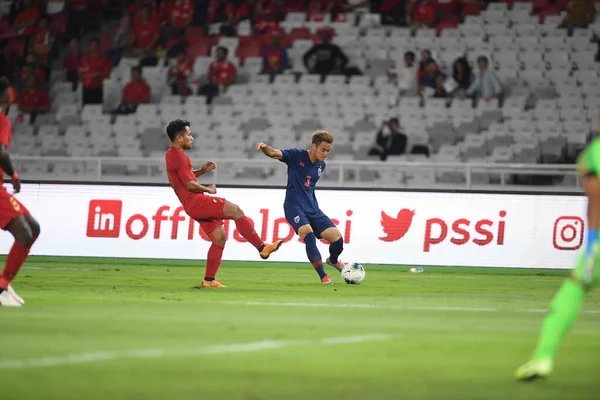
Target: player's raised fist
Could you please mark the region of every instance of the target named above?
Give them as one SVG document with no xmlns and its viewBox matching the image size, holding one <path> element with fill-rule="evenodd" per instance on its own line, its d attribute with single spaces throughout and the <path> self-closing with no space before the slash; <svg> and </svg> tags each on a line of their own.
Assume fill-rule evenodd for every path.
<svg viewBox="0 0 600 400">
<path fill-rule="evenodd" d="M 202 166 L 202 170 L 203 170 L 208 173 L 209 172 L 215 169 L 216 169 L 216 163 L 212 161 L 208 161 Z"/>
<path fill-rule="evenodd" d="M 11 178 L 11 182 L 13 186 L 14 192 L 15 194 L 20 192 L 21 188 L 21 183 L 19 178 L 17 174 L 15 172 Z"/>
<path fill-rule="evenodd" d="M 211 194 L 215 194 L 217 193 L 216 186 L 215 184 L 210 184 L 209 186 L 208 184 L 208 189 L 209 189 L 208 193 Z"/>
<path fill-rule="evenodd" d="M 255 146 L 256 150 L 261 150 L 262 148 L 267 146 L 266 144 L 262 142 L 258 142 Z"/>
</svg>

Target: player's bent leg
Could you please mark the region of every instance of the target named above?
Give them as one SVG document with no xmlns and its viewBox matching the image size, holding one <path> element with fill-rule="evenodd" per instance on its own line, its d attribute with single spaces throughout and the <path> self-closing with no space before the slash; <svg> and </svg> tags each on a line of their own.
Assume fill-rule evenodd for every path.
<svg viewBox="0 0 600 400">
<path fill-rule="evenodd" d="M 244 214 L 240 207 L 233 203 L 225 200 L 223 208 L 223 214 L 225 218 L 234 220 L 236 227 L 240 234 L 252 244 L 259 252 L 261 259 L 268 259 L 271 254 L 279 249 L 284 241 L 278 240 L 273 243 L 264 243 L 255 230 L 252 221 L 247 217 Z"/>
<path fill-rule="evenodd" d="M 19 297 L 15 297 L 14 289 L 9 291 L 9 286 L 19 271 L 29 252 L 29 250 L 34 241 L 32 232 L 24 214 L 20 214 L 11 220 L 4 228 L 12 234 L 15 239 L 15 241 L 7 257 L 5 265 L 0 276 L 0 293 L 3 297 L 0 300 L 2 306 L 13 306 L 11 299 L 21 306 L 25 302 Z"/>
<path fill-rule="evenodd" d="M 345 265 L 338 257 L 342 253 L 343 249 L 343 239 L 341 233 L 337 227 L 329 227 L 322 232 L 320 236 L 326 239 L 330 244 L 329 248 L 330 256 L 326 259 L 326 263 L 334 267 L 340 272 L 341 272 Z"/>
<path fill-rule="evenodd" d="M 586 292 L 597 279 L 597 255 L 593 253 L 591 257 L 582 254 L 578 260 L 578 264 L 569 279 L 565 281 L 551 302 L 549 311 L 544 320 L 536 349 L 531 360 L 517 369 L 515 375 L 517 379 L 526 381 L 546 377 L 553 371 L 553 360 L 564 337 L 575 321 L 582 307 Z M 590 269 L 595 272 L 590 273 Z"/>
<path fill-rule="evenodd" d="M 203 287 L 226 288 L 227 287 L 218 282 L 215 278 L 221 264 L 222 255 L 226 241 L 226 233 L 222 224 L 218 226 L 207 233 L 212 242 L 212 244 L 208 251 L 205 276 L 200 286 Z"/>
<path fill-rule="evenodd" d="M 325 273 L 323 266 L 322 257 L 317 247 L 317 240 L 315 235 L 310 224 L 305 224 L 298 228 L 298 234 L 304 241 L 306 249 L 307 256 L 309 260 L 318 274 L 323 284 L 331 284 L 333 283 L 330 276 Z"/>
</svg>

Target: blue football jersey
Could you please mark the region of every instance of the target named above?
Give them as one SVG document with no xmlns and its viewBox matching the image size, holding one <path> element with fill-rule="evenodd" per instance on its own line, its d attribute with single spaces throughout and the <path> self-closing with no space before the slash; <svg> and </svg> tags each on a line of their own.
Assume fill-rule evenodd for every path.
<svg viewBox="0 0 600 400">
<path fill-rule="evenodd" d="M 326 165 L 325 161 L 318 161 L 314 163 L 310 160 L 307 150 L 303 150 L 293 148 L 282 150 L 283 158 L 280 160 L 288 165 L 288 177 L 285 202 L 297 205 L 304 209 L 309 210 L 318 209 L 318 203 L 314 194 L 315 187 L 322 173 L 325 169 Z"/>
</svg>

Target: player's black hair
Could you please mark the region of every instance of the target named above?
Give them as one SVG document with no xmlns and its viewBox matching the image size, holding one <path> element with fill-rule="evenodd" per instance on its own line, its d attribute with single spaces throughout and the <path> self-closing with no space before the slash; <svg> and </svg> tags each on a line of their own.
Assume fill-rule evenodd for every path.
<svg viewBox="0 0 600 400">
<path fill-rule="evenodd" d="M 191 125 L 189 121 L 178 119 L 177 120 L 171 121 L 168 125 L 166 129 L 166 132 L 172 143 L 178 135 L 182 133 L 186 130 L 186 127 L 190 127 Z"/>
<path fill-rule="evenodd" d="M 484 62 L 488 63 L 488 58 L 485 56 L 479 56 L 477 59 L 477 61 L 478 63 L 483 61 Z"/>
<path fill-rule="evenodd" d="M 389 122 L 391 123 L 389 124 L 394 123 L 398 125 L 399 125 L 399 119 L 395 117 L 391 117 L 393 118 L 390 118 Z"/>
<path fill-rule="evenodd" d="M 407 51 L 404 53 L 404 57 L 405 57 L 409 56 L 413 58 L 413 60 L 416 59 L 416 56 L 414 52 L 412 51 Z"/>
<path fill-rule="evenodd" d="M 3 100 L 8 94 L 8 90 L 10 87 L 11 86 L 9 81 L 7 80 L 9 79 L 2 77 L 4 78 L 0 78 L 0 100 Z"/>
<path fill-rule="evenodd" d="M 142 67 L 138 65 L 139 66 L 134 66 L 131 68 L 131 72 L 136 71 L 141 75 L 142 75 Z"/>
</svg>

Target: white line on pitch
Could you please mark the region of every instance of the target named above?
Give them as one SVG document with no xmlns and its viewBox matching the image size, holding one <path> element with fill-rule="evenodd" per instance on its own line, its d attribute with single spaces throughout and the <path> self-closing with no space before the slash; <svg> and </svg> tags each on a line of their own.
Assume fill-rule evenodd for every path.
<svg viewBox="0 0 600 400">
<path fill-rule="evenodd" d="M 234 305 L 261 306 L 290 307 L 306 307 L 329 308 L 344 308 L 371 309 L 394 310 L 421 311 L 453 311 L 476 312 L 506 312 L 529 313 L 544 313 L 548 311 L 544 309 L 507 309 L 476 307 L 453 307 L 421 306 L 384 305 L 358 304 L 340 304 L 318 303 L 282 302 L 246 302 L 226 301 L 219 304 Z M 583 310 L 582 313 L 593 314 L 600 314 L 600 310 Z"/>
<path fill-rule="evenodd" d="M 316 345 L 330 345 L 350 343 L 359 343 L 389 340 L 393 335 L 374 334 L 368 335 L 326 338 L 314 341 L 308 340 L 284 340 L 276 341 L 268 340 L 250 343 L 218 345 L 184 349 L 152 349 L 103 351 L 99 352 L 84 353 L 28 359 L 6 360 L 0 360 L 0 370 L 13 370 L 46 367 L 53 367 L 78 364 L 84 364 L 125 359 L 150 359 L 202 355 L 251 352 L 292 347 Z"/>
</svg>

